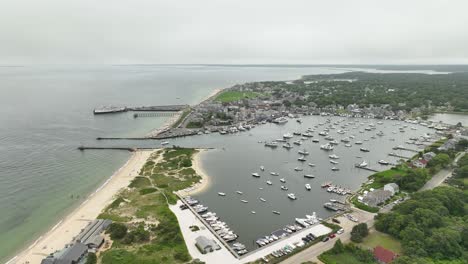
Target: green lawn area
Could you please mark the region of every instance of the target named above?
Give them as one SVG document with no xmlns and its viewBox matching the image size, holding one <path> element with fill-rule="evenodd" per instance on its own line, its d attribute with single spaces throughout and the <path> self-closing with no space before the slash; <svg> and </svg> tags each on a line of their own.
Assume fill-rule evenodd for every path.
<svg viewBox="0 0 468 264">
<path fill-rule="evenodd" d="M 236 101 L 246 98 L 254 98 L 260 95 L 258 93 L 250 92 L 230 91 L 225 91 L 217 96 L 215 100 L 217 101 L 224 102 L 224 103 Z"/>
<path fill-rule="evenodd" d="M 356 258 L 353 254 L 346 252 L 342 252 L 344 253 L 336 254 L 338 255 L 324 254 L 320 255 L 320 259 L 323 263 L 328 264 L 362 264 L 362 262 L 357 259 Z"/>
<path fill-rule="evenodd" d="M 370 248 L 368 249 L 372 249 L 375 247 L 379 245 L 396 253 L 401 254 L 402 249 L 401 247 L 401 243 L 396 239 L 387 234 L 382 233 L 377 231 L 372 231 L 364 240 L 361 244 L 366 247 Z"/>
<path fill-rule="evenodd" d="M 367 186 L 367 187 L 372 188 L 379 189 L 377 188 L 382 188 L 386 183 L 393 182 L 394 177 L 397 175 L 406 175 L 408 168 L 405 166 L 397 166 L 399 167 L 394 167 L 388 170 L 382 171 L 374 174 L 369 177 L 374 179 L 374 182 L 368 185 Z"/>
</svg>

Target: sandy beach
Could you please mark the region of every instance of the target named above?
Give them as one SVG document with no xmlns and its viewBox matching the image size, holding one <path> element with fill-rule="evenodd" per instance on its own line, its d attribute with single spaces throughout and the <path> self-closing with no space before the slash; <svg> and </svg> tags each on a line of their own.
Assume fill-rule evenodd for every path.
<svg viewBox="0 0 468 264">
<path fill-rule="evenodd" d="M 210 150 L 204 149 L 198 149 L 198 153 L 195 154 L 192 161 L 192 167 L 201 178 L 200 182 L 196 184 L 189 188 L 182 190 L 179 191 L 179 194 L 183 196 L 189 196 L 201 193 L 207 190 L 211 184 L 210 178 L 205 171 L 203 167 L 201 159 L 204 154 Z"/>
<path fill-rule="evenodd" d="M 114 195 L 118 193 L 121 189 L 127 187 L 135 176 L 137 176 L 139 171 L 153 151 L 151 150 L 139 151 L 134 152 L 130 159 L 101 186 L 94 192 L 80 205 L 71 213 L 63 219 L 58 222 L 53 228 L 43 235 L 27 248 L 8 263 L 14 263 L 23 264 L 28 263 L 33 264 L 40 263 L 43 258 L 53 252 L 62 248 L 67 244 L 71 242 L 88 223 L 96 218 L 106 206 L 114 200 Z"/>
</svg>

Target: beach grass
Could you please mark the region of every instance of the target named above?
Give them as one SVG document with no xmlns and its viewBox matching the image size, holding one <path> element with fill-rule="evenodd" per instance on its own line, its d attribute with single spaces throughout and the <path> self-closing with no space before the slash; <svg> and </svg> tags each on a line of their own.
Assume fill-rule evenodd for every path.
<svg viewBox="0 0 468 264">
<path fill-rule="evenodd" d="M 156 155 L 152 155 L 142 168 L 140 172 L 140 176 L 134 179 L 128 188 L 120 192 L 118 198 L 109 206 L 105 210 L 99 217 L 123 223 L 127 226 L 129 233 L 136 230 L 135 221 L 146 226 L 150 237 L 149 241 L 128 243 L 126 237 L 114 241 L 112 248 L 102 253 L 100 259 L 102 264 L 139 263 L 167 263 L 171 264 L 186 263 L 191 260 L 178 224 L 177 218 L 169 208 L 167 204 L 174 204 L 178 199 L 172 192 L 190 187 L 201 179 L 191 167 L 191 161 L 197 150 L 191 149 L 174 148 L 158 151 Z"/>
<path fill-rule="evenodd" d="M 254 92 L 250 92 L 232 91 L 224 91 L 215 98 L 216 101 L 219 101 L 225 103 L 237 101 L 244 99 L 253 98 L 254 98 L 260 95 L 259 94 Z"/>
</svg>

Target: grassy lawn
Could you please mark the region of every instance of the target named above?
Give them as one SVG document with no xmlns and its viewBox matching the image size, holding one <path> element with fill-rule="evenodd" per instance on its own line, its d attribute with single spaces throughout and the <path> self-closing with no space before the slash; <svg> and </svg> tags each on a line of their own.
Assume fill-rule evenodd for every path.
<svg viewBox="0 0 468 264">
<path fill-rule="evenodd" d="M 387 234 L 382 233 L 377 231 L 372 231 L 364 240 L 361 244 L 366 247 L 370 248 L 368 249 L 372 249 L 375 247 L 379 245 L 396 253 L 401 254 L 402 249 L 401 248 L 401 244 L 399 241 Z"/>
<path fill-rule="evenodd" d="M 362 264 L 362 262 L 357 259 L 356 258 L 353 254 L 346 252 L 335 255 L 327 254 L 320 255 L 320 259 L 321 261 L 326 264 Z"/>
<path fill-rule="evenodd" d="M 374 179 L 374 182 L 368 185 L 367 187 L 376 189 L 381 188 L 387 183 L 392 181 L 393 178 L 397 175 L 404 175 L 407 173 L 408 167 L 399 166 L 398 167 L 394 167 L 388 170 L 382 171 L 374 174 L 369 177 Z"/>
<path fill-rule="evenodd" d="M 258 93 L 250 92 L 230 91 L 225 91 L 217 96 L 215 100 L 218 101 L 226 103 L 240 100 L 246 98 L 254 98 L 260 95 Z"/>
</svg>

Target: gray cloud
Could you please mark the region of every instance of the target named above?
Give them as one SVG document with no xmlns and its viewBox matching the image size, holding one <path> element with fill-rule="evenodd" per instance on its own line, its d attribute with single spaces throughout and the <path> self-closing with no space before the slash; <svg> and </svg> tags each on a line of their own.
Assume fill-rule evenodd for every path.
<svg viewBox="0 0 468 264">
<path fill-rule="evenodd" d="M 333 63 L 468 63 L 468 1 L 464 0 L 400 0 L 386 1 L 364 0 L 321 0 L 291 0 L 287 1 L 265 0 L 199 0 L 195 1 L 153 0 L 3 0 L 0 6 L 0 64 L 97 63 Z"/>
</svg>

